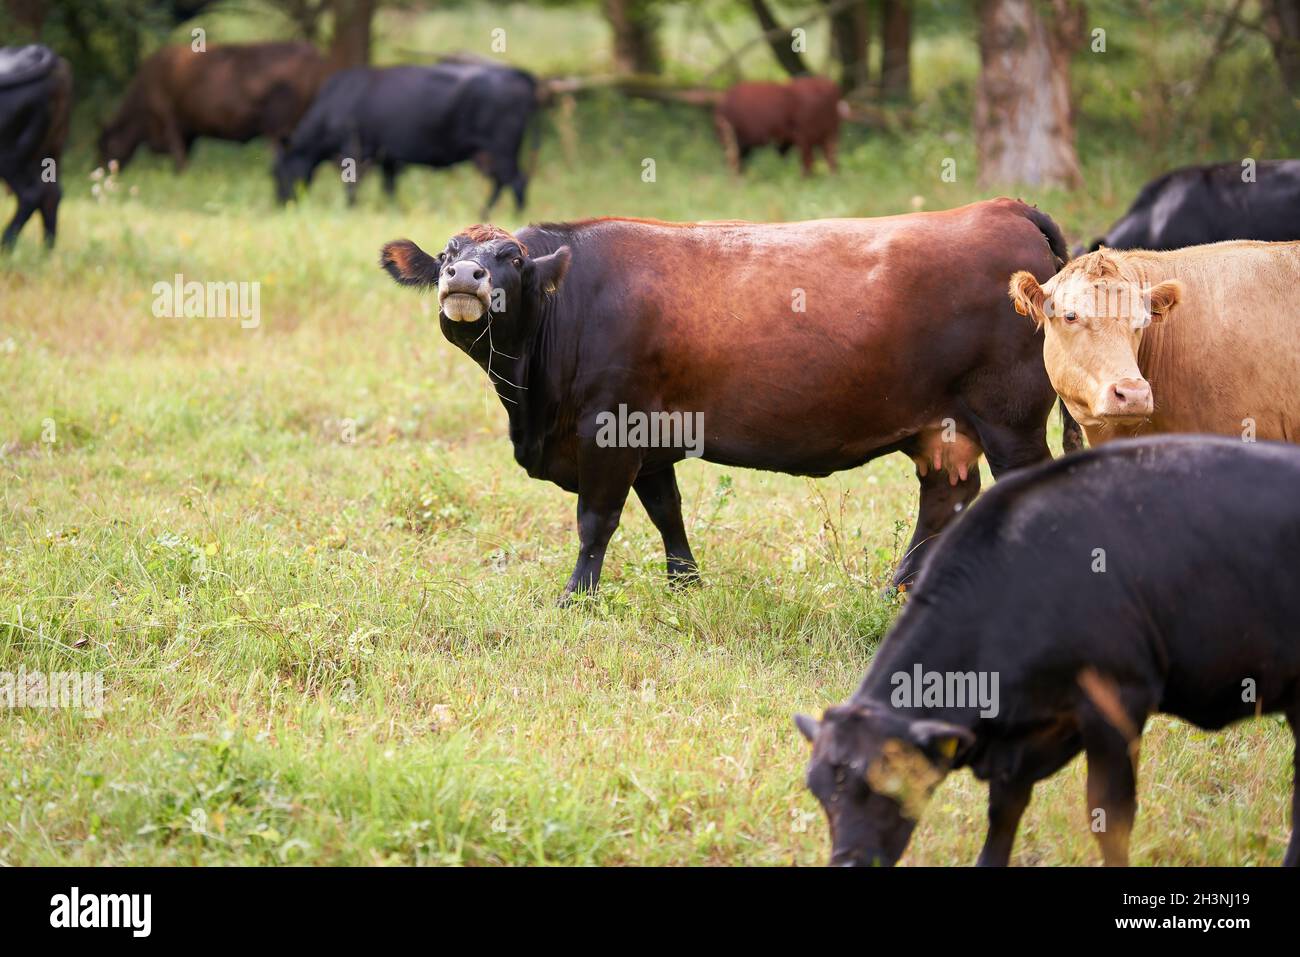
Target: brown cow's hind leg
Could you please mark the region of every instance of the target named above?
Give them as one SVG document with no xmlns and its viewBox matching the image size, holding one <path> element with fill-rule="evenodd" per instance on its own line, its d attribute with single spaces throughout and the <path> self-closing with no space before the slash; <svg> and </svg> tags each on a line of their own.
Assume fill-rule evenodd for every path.
<svg viewBox="0 0 1300 957">
<path fill-rule="evenodd" d="M 912 584 L 920 568 L 925 552 L 944 527 L 975 499 L 980 489 L 979 460 L 982 450 L 978 442 L 970 436 L 956 429 L 955 420 L 950 418 L 938 421 L 918 434 L 904 450 L 914 460 L 920 489 L 920 500 L 916 528 L 910 544 L 895 573 L 893 584 L 901 588 Z"/>
<path fill-rule="evenodd" d="M 684 585 L 697 584 L 700 578 L 695 560 L 689 546 L 681 512 L 681 499 L 673 466 L 662 470 L 638 476 L 633 487 L 655 526 L 662 536 L 667 559 L 667 572 L 670 585 Z"/>
</svg>

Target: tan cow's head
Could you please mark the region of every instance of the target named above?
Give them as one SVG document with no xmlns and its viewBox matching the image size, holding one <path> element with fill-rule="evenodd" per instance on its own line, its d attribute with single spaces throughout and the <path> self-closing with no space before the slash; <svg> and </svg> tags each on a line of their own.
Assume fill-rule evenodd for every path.
<svg viewBox="0 0 1300 957">
<path fill-rule="evenodd" d="M 1143 422 L 1154 412 L 1153 390 L 1138 368 L 1137 355 L 1143 332 L 1150 323 L 1167 321 L 1180 298 L 1181 285 L 1173 279 L 1148 286 L 1139 265 L 1122 254 L 1103 249 L 1072 261 L 1041 287 L 1030 273 L 1022 271 L 1011 276 L 1009 294 L 1018 313 L 1030 316 L 1044 332 L 1044 361 L 1051 383 L 1077 421 L 1086 427 L 1127 426 Z"/>
</svg>

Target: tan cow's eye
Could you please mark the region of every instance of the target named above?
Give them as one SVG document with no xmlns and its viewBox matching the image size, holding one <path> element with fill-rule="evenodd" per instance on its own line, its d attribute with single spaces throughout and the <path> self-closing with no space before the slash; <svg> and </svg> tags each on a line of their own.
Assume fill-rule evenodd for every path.
<svg viewBox="0 0 1300 957">
<path fill-rule="evenodd" d="M 1066 311 L 1063 316 L 1064 320 L 1068 323 L 1072 323 L 1077 321 L 1077 313 L 1073 311 Z"/>
</svg>

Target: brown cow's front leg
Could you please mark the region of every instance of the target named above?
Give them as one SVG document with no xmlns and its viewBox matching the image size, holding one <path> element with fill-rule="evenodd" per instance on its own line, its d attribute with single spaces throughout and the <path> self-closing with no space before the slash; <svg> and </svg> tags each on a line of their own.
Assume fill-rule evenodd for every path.
<svg viewBox="0 0 1300 957">
<path fill-rule="evenodd" d="M 977 866 L 1007 866 L 1020 820 L 1030 801 L 1034 782 L 1028 779 L 1016 778 L 997 778 L 990 781 L 989 788 L 988 821 L 989 825 L 985 843 L 977 862 Z"/>
<path fill-rule="evenodd" d="M 911 585 L 919 571 L 925 554 L 934 539 L 956 516 L 977 497 L 980 487 L 980 471 L 977 463 L 968 473 L 967 477 L 952 484 L 949 473 L 944 469 L 929 470 L 923 475 L 918 467 L 917 477 L 920 487 L 920 500 L 916 528 L 910 544 L 894 575 L 893 584 L 898 587 L 906 587 Z"/>
<path fill-rule="evenodd" d="M 1128 866 L 1129 841 L 1136 815 L 1136 772 L 1126 736 L 1100 715 L 1095 715 L 1083 723 L 1082 732 L 1087 761 L 1088 822 L 1100 845 L 1106 866 Z"/>
<path fill-rule="evenodd" d="M 598 585 L 608 542 L 618 526 L 622 510 L 640 467 L 640 457 L 634 449 L 600 448 L 584 442 L 579 451 L 577 516 L 580 546 L 577 563 L 559 603 L 566 604 L 575 592 L 594 591 Z"/>
<path fill-rule="evenodd" d="M 689 546 L 681 512 L 681 497 L 675 477 L 675 467 L 671 466 L 649 474 L 642 473 L 636 480 L 633 487 L 655 526 L 662 536 L 667 559 L 667 572 L 670 585 L 676 586 L 697 584 L 700 579 L 697 565 Z"/>
</svg>

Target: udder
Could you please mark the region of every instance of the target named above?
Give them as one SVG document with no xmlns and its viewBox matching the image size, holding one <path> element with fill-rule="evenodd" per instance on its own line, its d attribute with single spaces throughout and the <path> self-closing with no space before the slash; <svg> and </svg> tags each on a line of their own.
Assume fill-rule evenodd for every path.
<svg viewBox="0 0 1300 957">
<path fill-rule="evenodd" d="M 962 427 L 952 419 L 945 419 L 928 425 L 916 436 L 914 446 L 910 453 L 916 464 L 918 475 L 923 477 L 932 472 L 945 471 L 952 486 L 967 479 L 971 471 L 978 468 L 978 462 L 984 450 L 974 436 L 962 431 Z"/>
</svg>

